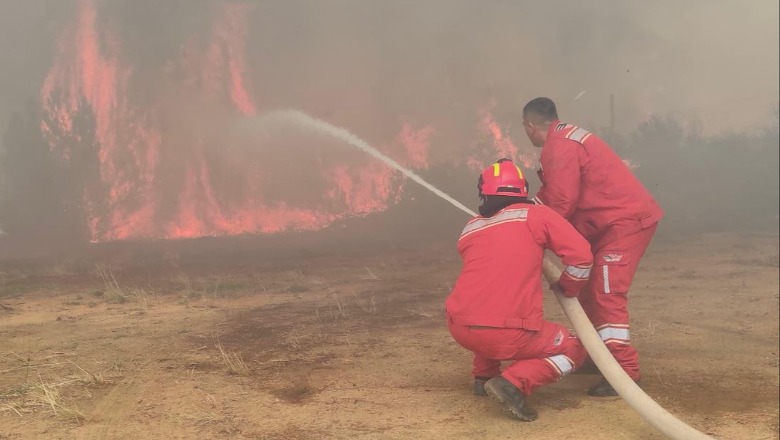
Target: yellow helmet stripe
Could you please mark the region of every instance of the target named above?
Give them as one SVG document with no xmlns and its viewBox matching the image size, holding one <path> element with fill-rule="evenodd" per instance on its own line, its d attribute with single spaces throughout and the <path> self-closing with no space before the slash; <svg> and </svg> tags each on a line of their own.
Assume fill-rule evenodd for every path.
<svg viewBox="0 0 780 440">
<path fill-rule="evenodd" d="M 520 168 L 518 167 L 520 166 L 516 166 L 520 179 L 524 179 L 524 176 Z"/>
<path fill-rule="evenodd" d="M 498 177 L 500 174 L 500 165 L 499 163 L 495 163 L 491 166 L 493 166 L 493 173 L 494 177 Z"/>
</svg>

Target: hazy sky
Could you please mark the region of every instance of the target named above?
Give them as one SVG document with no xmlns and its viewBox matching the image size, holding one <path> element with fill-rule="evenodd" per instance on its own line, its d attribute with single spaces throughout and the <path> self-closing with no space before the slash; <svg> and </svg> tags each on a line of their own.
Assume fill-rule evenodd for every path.
<svg viewBox="0 0 780 440">
<path fill-rule="evenodd" d="M 557 99 L 562 115 L 583 124 L 608 125 L 608 95 L 615 94 L 618 128 L 630 128 L 647 114 L 673 112 L 681 116 L 700 120 L 708 131 L 739 129 L 765 124 L 778 98 L 778 2 L 774 0 L 695 0 L 558 2 L 449 0 L 345 1 L 323 2 L 299 1 L 252 1 L 248 10 L 247 57 L 255 96 L 259 106 L 307 105 L 324 116 L 346 112 L 339 120 L 348 124 L 351 112 L 358 118 L 391 118 L 403 113 L 419 119 L 432 119 L 462 107 L 476 107 L 493 98 L 500 107 L 520 107 L 528 99 L 543 94 Z M 75 17 L 76 0 L 7 0 L 0 4 L 0 56 L 4 61 L 0 74 L 0 122 L 38 96 L 40 85 L 52 60 L 54 48 L 64 26 Z M 187 36 L 208 30 L 214 2 L 168 0 L 98 2 L 103 26 L 117 28 L 125 61 L 152 78 L 179 49 Z"/>
</svg>

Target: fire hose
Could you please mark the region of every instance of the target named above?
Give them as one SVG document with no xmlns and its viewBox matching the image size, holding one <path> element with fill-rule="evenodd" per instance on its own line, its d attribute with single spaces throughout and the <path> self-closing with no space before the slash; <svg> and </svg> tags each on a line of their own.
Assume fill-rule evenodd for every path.
<svg viewBox="0 0 780 440">
<path fill-rule="evenodd" d="M 670 439 L 675 440 L 713 439 L 711 437 L 689 426 L 664 409 L 644 392 L 624 371 L 607 348 L 585 314 L 577 298 L 568 298 L 555 291 L 556 298 L 591 358 L 606 379 L 629 406 L 633 409 L 648 423 Z M 562 272 L 550 258 L 545 257 L 543 265 L 543 273 L 548 283 L 555 283 L 559 278 Z"/>
<path fill-rule="evenodd" d="M 591 358 L 606 379 L 623 399 L 647 422 L 671 440 L 687 440 L 711 439 L 713 438 L 689 426 L 664 409 L 648 396 L 623 370 L 609 351 L 590 322 L 580 304 L 576 298 L 568 298 L 556 292 L 556 297 L 566 315 Z M 382 161 L 461 210 L 475 217 L 476 213 L 373 147 L 363 140 L 346 130 L 296 110 L 283 110 L 267 113 L 252 121 L 258 126 L 276 122 L 291 122 L 323 134 L 338 138 Z M 544 257 L 543 273 L 549 284 L 557 282 L 562 272 L 550 258 Z"/>
</svg>

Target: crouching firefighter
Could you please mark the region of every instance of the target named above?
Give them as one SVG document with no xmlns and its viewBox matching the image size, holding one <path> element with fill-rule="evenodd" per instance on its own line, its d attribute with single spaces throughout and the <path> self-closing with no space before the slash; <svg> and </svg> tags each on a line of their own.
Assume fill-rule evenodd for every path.
<svg viewBox="0 0 780 440">
<path fill-rule="evenodd" d="M 449 330 L 454 340 L 473 353 L 474 395 L 490 395 L 508 415 L 523 421 L 534 421 L 538 414 L 525 401 L 538 387 L 554 382 L 579 367 L 587 359 L 587 354 L 578 338 L 561 325 L 543 319 L 542 267 L 545 249 L 549 249 L 561 258 L 565 268 L 560 279 L 551 287 L 569 297 L 575 297 L 588 280 L 593 260 L 589 243 L 562 217 L 546 206 L 533 204 L 528 198 L 528 185 L 520 168 L 508 159 L 501 159 L 483 171 L 478 182 L 480 200 L 479 215 L 467 223 L 458 241 L 458 250 L 463 262 L 462 270 L 445 304 Z M 501 361 L 511 361 L 502 372 Z"/>
</svg>

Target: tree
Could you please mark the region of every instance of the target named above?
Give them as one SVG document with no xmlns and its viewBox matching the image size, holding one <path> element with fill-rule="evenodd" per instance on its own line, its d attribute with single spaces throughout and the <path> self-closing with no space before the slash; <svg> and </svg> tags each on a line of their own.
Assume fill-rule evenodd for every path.
<svg viewBox="0 0 780 440">
<path fill-rule="evenodd" d="M 0 169 L 2 184 L 0 188 L 0 223 L 5 233 L 19 243 L 26 243 L 33 247 L 66 245 L 70 243 L 85 241 L 87 230 L 78 188 L 71 177 L 66 163 L 57 152 L 51 150 L 49 144 L 42 134 L 39 114 L 34 105 L 29 105 L 25 112 L 13 116 L 2 139 L 4 147 Z"/>
</svg>

